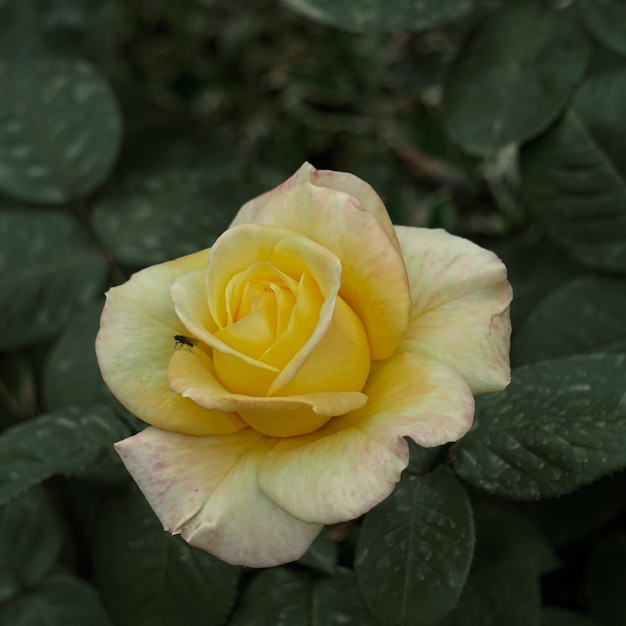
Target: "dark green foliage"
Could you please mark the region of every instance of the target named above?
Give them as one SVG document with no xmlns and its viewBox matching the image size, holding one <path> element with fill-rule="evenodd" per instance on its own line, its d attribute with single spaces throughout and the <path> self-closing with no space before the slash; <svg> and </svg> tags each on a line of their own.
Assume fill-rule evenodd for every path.
<svg viewBox="0 0 626 626">
<path fill-rule="evenodd" d="M 512 348 L 512 363 L 516 365 L 572 354 L 591 352 L 626 352 L 626 280 L 588 276 L 570 282 L 546 296 L 533 310 L 515 335 Z"/>
<path fill-rule="evenodd" d="M 212 556 L 189 546 L 178 537 L 174 537 L 164 532 L 158 520 L 137 488 L 122 487 L 111 492 L 102 503 L 94 535 L 94 560 L 96 580 L 106 606 L 117 624 L 124 626 L 140 624 L 147 626 L 216 626 L 223 622 L 233 605 L 240 569 L 226 564 Z"/>
<path fill-rule="evenodd" d="M 478 399 L 474 429 L 452 448 L 455 470 L 468 482 L 489 492 L 516 499 L 535 499 L 565 494 L 626 466 L 626 448 L 623 444 L 626 433 L 624 390 L 626 386 L 626 355 L 597 354 L 566 357 L 514 369 L 512 383 L 505 391 Z"/>
<path fill-rule="evenodd" d="M 235 615 L 231 623 L 235 626 L 373 626 L 377 624 L 368 613 L 359 594 L 354 573 L 343 570 L 334 578 L 321 579 L 310 573 L 299 572 L 286 567 L 279 567 L 261 573 L 251 584 L 242 601 L 241 608 Z"/>
<path fill-rule="evenodd" d="M 109 86 L 92 67 L 85 63 L 55 60 L 0 65 L 0 91 L 4 94 L 0 106 L 0 190 L 20 200 L 47 203 L 59 203 L 88 193 L 105 180 L 110 171 L 118 152 L 121 136 L 121 122 L 115 101 Z"/>
<path fill-rule="evenodd" d="M 372 613 L 381 624 L 427 626 L 434 625 L 453 609 L 464 586 L 473 554 L 474 541 L 471 508 L 467 494 L 448 469 L 442 467 L 435 472 L 419 477 L 406 475 L 392 495 L 367 516 L 361 531 L 357 548 L 355 566 L 361 592 Z"/>
<path fill-rule="evenodd" d="M 626 67 L 592 77 L 586 82 L 562 119 L 544 135 L 523 149 L 521 156 L 522 192 L 530 208 L 555 239 L 583 264 L 595 268 L 624 273 L 626 266 L 626 167 L 624 157 L 626 133 L 626 123 L 621 113 L 626 105 Z"/>
<path fill-rule="evenodd" d="M 5 502 L 27 488 L 57 474 L 100 476 L 105 479 L 115 480 L 124 475 L 117 457 L 111 447 L 115 442 L 131 434 L 127 425 L 106 405 L 96 405 L 91 407 L 66 407 L 54 413 L 43 415 L 7 430 L 0 435 L 0 502 Z"/>
<path fill-rule="evenodd" d="M 0 626 L 556 626 L 619 626 L 626 623 L 626 4 L 623 0 L 394 0 L 153 0 L 0 0 Z M 475 424 L 465 439 L 430 450 L 409 442 L 410 462 L 393 494 L 360 519 L 327 527 L 297 563 L 261 571 L 230 566 L 164 532 L 112 447 L 145 427 L 115 400 L 102 381 L 93 347 L 106 291 L 144 267 L 211 246 L 244 202 L 284 181 L 306 159 L 317 167 L 352 172 L 369 182 L 382 197 L 395 223 L 444 228 L 494 250 L 506 262 L 515 297 L 512 307 L 512 383 L 505 391 L 478 398 Z"/>
<path fill-rule="evenodd" d="M 103 260 L 91 245 L 70 215 L 40 210 L 21 209 L 4 205 L 0 210 L 0 346 L 4 349 L 16 348 L 54 335 L 59 332 L 76 310 L 97 296 L 103 289 L 106 267 Z"/>
<path fill-rule="evenodd" d="M 414 2 L 410 0 L 398 0 L 391 11 L 385 0 L 356 0 L 350 3 L 336 2 L 329 0 L 282 0 L 287 6 L 311 18 L 349 31 L 368 32 L 416 30 L 427 30 L 457 19 L 467 14 L 472 8 L 473 0 L 451 0 L 444 3 L 433 0 L 426 0 L 422 2 Z"/>
<path fill-rule="evenodd" d="M 626 621 L 626 597 L 625 593 L 626 567 L 626 536 L 623 532 L 608 537 L 600 542 L 592 553 L 587 572 L 587 582 L 589 598 L 593 613 L 601 625 L 610 626 Z"/>
<path fill-rule="evenodd" d="M 546 129 L 562 110 L 573 88 L 583 75 L 589 56 L 589 46 L 581 29 L 560 12 L 548 10 L 538 2 L 513 2 L 493 13 L 471 35 L 452 67 L 446 86 L 443 108 L 444 120 L 451 137 L 468 152 L 488 158 L 499 149 L 511 143 L 520 143 Z"/>
</svg>

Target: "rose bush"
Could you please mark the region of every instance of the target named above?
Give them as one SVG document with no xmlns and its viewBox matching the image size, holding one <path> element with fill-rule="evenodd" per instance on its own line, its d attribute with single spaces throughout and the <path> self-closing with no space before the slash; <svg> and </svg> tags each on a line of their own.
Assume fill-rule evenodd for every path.
<svg viewBox="0 0 626 626">
<path fill-rule="evenodd" d="M 285 183 L 243 206 L 232 224 L 210 249 L 142 270 L 124 284 L 109 291 L 95 348 L 104 379 L 119 401 L 152 427 L 115 445 L 119 454 L 167 530 L 233 564 L 271 566 L 300 558 L 324 525 L 349 520 L 366 512 L 390 494 L 409 460 L 406 436 L 422 446 L 435 446 L 461 438 L 471 426 L 474 410 L 473 394 L 500 390 L 509 383 L 510 290 L 504 266 L 494 254 L 444 231 L 393 226 L 381 200 L 369 185 L 351 174 L 318 171 L 306 163 Z"/>
</svg>

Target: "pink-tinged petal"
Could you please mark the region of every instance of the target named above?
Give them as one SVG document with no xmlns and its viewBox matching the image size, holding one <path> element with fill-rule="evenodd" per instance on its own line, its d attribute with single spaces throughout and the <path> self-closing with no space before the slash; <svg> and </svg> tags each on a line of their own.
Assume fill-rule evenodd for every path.
<svg viewBox="0 0 626 626">
<path fill-rule="evenodd" d="M 258 397 L 232 393 L 225 389 L 217 378 L 211 358 L 201 349 L 195 348 L 191 350 L 178 350 L 172 356 L 168 372 L 168 382 L 171 388 L 182 396 L 191 398 L 199 405 L 207 409 L 228 412 L 237 412 L 251 426 L 256 430 L 270 436 L 287 437 L 310 432 L 325 424 L 333 416 L 340 415 L 364 405 L 368 398 L 361 392 L 329 392 L 294 395 L 283 397 Z"/>
<path fill-rule="evenodd" d="M 257 215 L 269 204 L 273 202 L 274 197 L 304 183 L 311 182 L 316 169 L 306 161 L 291 177 L 273 189 L 249 201 L 241 207 L 230 226 L 232 228 L 239 225 L 257 223 Z"/>
<path fill-rule="evenodd" d="M 269 452 L 260 467 L 259 482 L 262 490 L 275 502 L 289 513 L 309 522 L 334 523 L 357 517 L 366 512 L 390 494 L 408 462 L 408 447 L 403 437 L 407 436 L 426 448 L 457 440 L 471 428 L 474 411 L 474 400 L 465 380 L 453 369 L 434 359 L 423 355 L 399 353 L 377 365 L 364 391 L 370 399 L 362 408 L 334 419 L 317 431 L 303 436 L 280 440 Z"/>
<path fill-rule="evenodd" d="M 342 263 L 342 283 L 339 294 L 357 314 L 363 324 L 369 339 L 372 360 L 388 358 L 396 349 L 407 327 L 410 299 L 406 273 L 401 255 L 394 242 L 373 214 L 362 209 L 356 198 L 334 189 L 317 187 L 310 182 L 273 191 L 267 201 L 250 210 L 242 210 L 241 219 L 252 216 L 255 224 L 264 224 L 287 229 L 302 234 L 332 251 Z"/>
<path fill-rule="evenodd" d="M 509 350 L 511 332 L 509 310 L 512 294 L 505 267 L 495 254 L 461 238 L 453 236 L 442 230 L 396 227 L 409 277 L 412 302 L 409 326 L 401 350 L 429 355 L 455 368 L 467 380 L 474 394 L 486 393 L 503 389 L 510 381 Z"/>
<path fill-rule="evenodd" d="M 259 464 L 275 441 L 248 429 L 233 435 L 196 437 L 149 428 L 137 435 L 119 442 L 115 446 L 123 461 L 167 531 L 181 535 L 190 544 L 211 553 L 230 564 L 254 567 L 270 567 L 299 559 L 323 527 L 319 524 L 304 522 L 290 515 L 276 505 L 259 490 L 256 478 Z"/>
<path fill-rule="evenodd" d="M 373 188 L 367 183 L 353 174 L 328 170 L 318 170 L 306 161 L 292 177 L 274 189 L 248 202 L 240 209 L 231 226 L 248 223 L 255 223 L 257 214 L 278 194 L 283 193 L 294 187 L 308 182 L 316 186 L 340 191 L 356 198 L 361 208 L 373 214 L 398 248 L 399 246 L 393 225 L 383 202 Z"/>
<path fill-rule="evenodd" d="M 328 170 L 316 170 L 312 173 L 310 182 L 317 186 L 334 189 L 345 193 L 356 198 L 363 209 L 373 214 L 398 248 L 399 246 L 395 230 L 385 206 L 381 199 L 372 187 L 367 183 L 353 174 Z"/>
<path fill-rule="evenodd" d="M 207 410 L 171 391 L 167 384 L 167 370 L 170 357 L 175 351 L 174 334 L 187 335 L 187 330 L 178 317 L 168 294 L 168 288 L 173 279 L 181 273 L 192 272 L 207 265 L 209 251 L 205 250 L 170 262 L 153 266 L 134 274 L 128 282 L 109 291 L 101 319 L 101 325 L 96 341 L 96 351 L 102 375 L 108 387 L 124 406 L 143 421 L 165 429 L 200 435 L 233 433 L 245 426 L 245 422 L 236 414 Z"/>
</svg>

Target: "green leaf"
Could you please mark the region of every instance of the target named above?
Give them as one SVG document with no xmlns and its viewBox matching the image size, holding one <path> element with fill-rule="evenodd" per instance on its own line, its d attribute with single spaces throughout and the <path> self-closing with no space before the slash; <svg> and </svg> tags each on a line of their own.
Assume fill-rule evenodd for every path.
<svg viewBox="0 0 626 626">
<path fill-rule="evenodd" d="M 54 413 L 42 416 L 10 428 L 0 436 L 0 503 L 9 500 L 24 490 L 56 474 L 66 474 L 96 477 L 105 480 L 111 479 L 115 480 L 126 475 L 113 450 L 113 444 L 129 435 L 129 429 L 108 406 L 97 405 L 93 407 L 67 407 Z"/>
<path fill-rule="evenodd" d="M 103 390 L 104 386 L 97 361 L 95 350 L 95 340 L 99 327 L 99 322 L 104 302 L 94 302 L 81 309 L 68 323 L 49 355 L 44 369 L 44 394 L 46 406 L 49 410 L 56 410 L 67 406 L 90 405 L 104 400 Z"/>
<path fill-rule="evenodd" d="M 443 467 L 434 472 L 420 477 L 407 475 L 400 482 L 391 496 L 366 516 L 358 541 L 355 566 L 361 592 L 372 613 L 380 623 L 390 626 L 425 626 L 434 625 L 453 609 L 462 591 L 471 563 L 474 544 L 474 531 L 470 504 L 466 492 L 447 468 Z"/>
<path fill-rule="evenodd" d="M 473 8 L 474 0 L 449 0 L 442 2 L 435 0 L 427 0 L 417 3 L 412 0 L 395 0 L 392 11 L 384 0 L 354 0 L 350 2 L 331 0 L 283 0 L 284 4 L 294 10 L 316 21 L 352 32 L 394 32 L 410 30 L 417 31 L 432 29 L 465 16 Z"/>
<path fill-rule="evenodd" d="M 104 262 L 90 246 L 76 224 L 68 215 L 48 211 L 3 209 L 0 213 L 0 349 L 11 349 L 52 336 L 62 328 L 74 311 L 91 300 L 102 291 L 106 268 Z"/>
<path fill-rule="evenodd" d="M 515 560 L 527 560 L 537 573 L 543 573 L 555 567 L 558 563 L 553 550 L 537 524 L 532 518 L 509 505 L 485 499 L 474 506 L 474 517 L 476 528 L 476 550 L 472 567 L 474 571 L 489 567 L 499 562 Z"/>
<path fill-rule="evenodd" d="M 503 392 L 477 398 L 477 410 L 474 429 L 451 449 L 455 469 L 464 480 L 491 493 L 518 499 L 533 499 L 564 494 L 626 466 L 626 356 L 601 353 L 560 358 L 514 369 L 511 385 Z"/>
<path fill-rule="evenodd" d="M 370 617 L 359 595 L 353 573 L 344 569 L 338 576 L 329 579 L 319 578 L 310 573 L 295 570 L 285 567 L 276 567 L 257 575 L 246 592 L 240 607 L 229 626 L 374 626 L 376 622 Z"/>
<path fill-rule="evenodd" d="M 13 626 L 114 626 L 103 607 L 97 592 L 93 587 L 79 579 L 66 575 L 59 574 L 51 577 L 39 588 L 30 590 L 14 600 L 0 608 L 0 623 Z"/>
<path fill-rule="evenodd" d="M 338 570 L 338 545 L 337 541 L 328 538 L 318 537 L 312 544 L 305 554 L 297 561 L 301 564 L 307 566 L 315 570 L 331 576 L 335 575 Z"/>
<path fill-rule="evenodd" d="M 518 329 L 522 322 L 544 297 L 568 281 L 581 274 L 580 267 L 564 259 L 561 251 L 549 246 L 535 243 L 531 244 L 514 244 L 507 241 L 492 248 L 502 260 L 507 268 L 509 280 L 513 288 L 514 297 L 511 306 L 511 320 L 514 331 Z"/>
<path fill-rule="evenodd" d="M 615 626 L 626 623 L 626 534 L 620 533 L 609 537 L 602 541 L 593 551 L 588 565 L 587 576 L 587 585 L 589 598 L 593 614 L 601 624 L 608 626 Z"/>
<path fill-rule="evenodd" d="M 410 474 L 419 475 L 425 474 L 432 469 L 438 457 L 441 453 L 441 447 L 425 448 L 413 442 L 410 438 L 406 437 L 405 440 L 409 446 L 410 458 L 409 463 L 404 471 Z"/>
<path fill-rule="evenodd" d="M 542 626 L 597 626 L 597 623 L 585 616 L 563 609 L 555 607 L 547 607 L 544 609 Z"/>
<path fill-rule="evenodd" d="M 581 14 L 588 28 L 597 40 L 616 52 L 626 56 L 626 4 L 617 0 L 583 0 L 579 3 Z"/>
<path fill-rule="evenodd" d="M 471 35 L 452 66 L 445 89 L 443 105 L 444 122 L 451 138 L 467 151 L 478 156 L 491 157 L 501 148 L 511 143 L 519 143 L 538 134 L 549 126 L 561 112 L 572 90 L 581 78 L 588 63 L 590 49 L 584 32 L 562 12 L 548 10 L 537 2 L 520 2 L 504 6 L 487 17 Z"/>
<path fill-rule="evenodd" d="M 59 521 L 43 488 L 34 487 L 10 503 L 0 506 L 0 604 L 39 584 L 54 565 L 59 556 L 61 548 L 61 531 Z M 0 623 L 6 624 L 11 622 L 3 622 L 0 618 Z"/>
<path fill-rule="evenodd" d="M 535 571 L 526 560 L 502 562 L 473 573 L 470 577 L 455 611 L 451 618 L 441 625 L 451 626 L 539 626 L 541 618 L 540 609 L 540 590 Z"/>
<path fill-rule="evenodd" d="M 541 137 L 524 147 L 521 152 L 522 193 L 528 205 L 558 243 L 565 247 L 578 261 L 590 267 L 625 273 L 626 264 L 626 118 L 623 114 L 626 104 L 626 67 L 590 78 L 581 88 L 571 108 L 560 122 Z"/>
<path fill-rule="evenodd" d="M 222 198 L 215 195 L 216 185 L 207 180 L 206 174 L 190 171 L 171 171 L 137 182 L 120 192 L 104 198 L 97 206 L 95 212 L 95 226 L 99 233 L 114 251 L 118 259 L 125 264 L 139 266 L 158 263 L 209 247 L 228 226 L 239 205 L 225 205 Z M 239 194 L 233 193 L 233 199 Z"/>
<path fill-rule="evenodd" d="M 188 545 L 180 537 L 167 534 L 137 488 L 133 486 L 112 491 L 105 500 L 98 518 L 94 540 L 94 563 L 96 579 L 105 604 L 118 626 L 216 626 L 223 623 L 233 604 L 241 569 L 226 564 L 209 554 Z"/>
<path fill-rule="evenodd" d="M 625 507 L 624 495 L 626 491 L 626 473 L 622 472 L 605 478 L 565 496 L 528 503 L 525 509 L 539 524 L 551 543 L 558 547 L 569 546 L 592 532 L 596 532 L 615 518 Z"/>
<path fill-rule="evenodd" d="M 107 178 L 117 155 L 121 138 L 121 120 L 114 97 L 106 81 L 89 65 L 81 61 L 50 60 L 15 64 L 0 63 L 0 92 L 4 95 L 0 101 L 0 190 L 20 200 L 47 203 L 61 203 L 84 195 L 94 189 Z"/>
<path fill-rule="evenodd" d="M 530 314 L 523 325 L 514 335 L 511 352 L 513 366 L 577 353 L 594 351 L 611 352 L 626 352 L 626 281 L 590 276 L 574 280 L 547 296 Z"/>
</svg>

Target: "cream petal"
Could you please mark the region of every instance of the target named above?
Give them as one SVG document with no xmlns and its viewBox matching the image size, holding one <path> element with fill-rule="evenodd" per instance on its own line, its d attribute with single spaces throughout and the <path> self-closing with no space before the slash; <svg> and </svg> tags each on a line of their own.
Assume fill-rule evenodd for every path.
<svg viewBox="0 0 626 626">
<path fill-rule="evenodd" d="M 474 394 L 491 392 L 503 389 L 510 381 L 509 350 L 511 328 L 509 314 L 509 306 L 512 294 L 505 267 L 495 254 L 478 246 L 467 240 L 449 234 L 445 231 L 403 227 L 396 227 L 409 277 L 412 302 L 409 327 L 402 343 L 402 350 L 430 355 L 456 369 L 468 382 Z"/>
<path fill-rule="evenodd" d="M 272 192 L 268 198 L 253 209 L 242 209 L 241 220 L 253 217 L 255 224 L 263 224 L 287 229 L 302 234 L 332 251 L 340 260 L 343 268 L 340 294 L 361 319 L 369 338 L 372 359 L 387 359 L 396 349 L 407 327 L 410 298 L 406 273 L 401 255 L 394 242 L 373 214 L 362 209 L 356 198 L 334 189 L 318 187 L 308 182 L 294 186 L 285 185 Z"/>
<path fill-rule="evenodd" d="M 180 274 L 194 271 L 207 265 L 209 251 L 205 250 L 167 263 L 153 266 L 134 274 L 127 283 L 109 290 L 102 315 L 100 328 L 96 341 L 96 351 L 103 378 L 117 399 L 130 411 L 144 421 L 162 428 L 199 435 L 233 433 L 246 425 L 238 415 L 206 410 L 169 389 L 166 378 L 169 360 L 175 349 L 174 334 L 187 335 L 187 330 L 178 317 L 168 294 L 170 283 Z"/>
<path fill-rule="evenodd" d="M 367 397 L 361 392 L 341 392 L 315 393 L 278 397 L 258 397 L 232 393 L 225 389 L 217 379 L 211 358 L 202 350 L 195 348 L 191 350 L 178 350 L 172 356 L 168 372 L 168 383 L 173 390 L 185 397 L 191 398 L 199 405 L 211 410 L 239 413 L 253 428 L 270 436 L 291 436 L 314 430 L 326 423 L 330 417 L 343 414 L 365 404 Z"/>
<path fill-rule="evenodd" d="M 318 170 L 306 161 L 293 176 L 273 190 L 251 200 L 242 207 L 230 227 L 240 224 L 257 222 L 256 215 L 278 194 L 283 193 L 296 186 L 307 182 L 319 187 L 333 189 L 347 194 L 357 199 L 361 208 L 373 214 L 398 248 L 399 244 L 393 225 L 383 202 L 373 188 L 367 183 L 353 174 L 328 170 Z"/>
<path fill-rule="evenodd" d="M 386 208 L 381 199 L 370 185 L 353 174 L 328 170 L 316 170 L 312 173 L 310 182 L 316 186 L 334 189 L 345 193 L 356 198 L 363 209 L 373 214 L 398 248 L 399 246 L 396 233 Z"/>
<path fill-rule="evenodd" d="M 408 436 L 421 446 L 430 447 L 457 440 L 469 430 L 473 419 L 474 401 L 466 382 L 455 370 L 436 360 L 423 355 L 399 353 L 388 360 L 377 365 L 364 391 L 369 397 L 368 403 L 360 409 L 334 419 L 317 431 L 303 436 L 280 440 L 268 453 L 260 467 L 259 482 L 262 490 L 275 502 L 289 513 L 309 522 L 334 523 L 358 517 L 386 498 L 392 491 L 408 461 L 408 447 L 403 437 Z"/>
<path fill-rule="evenodd" d="M 311 182 L 316 169 L 306 161 L 291 177 L 273 189 L 249 201 L 241 207 L 231 224 L 230 228 L 243 224 L 257 223 L 257 215 L 270 203 L 271 203 L 276 195 L 286 192 L 296 186 L 307 182 Z"/>
<path fill-rule="evenodd" d="M 168 532 L 179 534 L 192 545 L 211 553 L 230 564 L 254 567 L 271 567 L 298 559 L 308 548 L 323 527 L 319 524 L 304 522 L 290 515 L 276 505 L 259 490 L 256 478 L 259 465 L 274 441 L 247 428 L 234 435 L 195 437 L 149 428 L 116 444 L 117 452 Z"/>
</svg>

